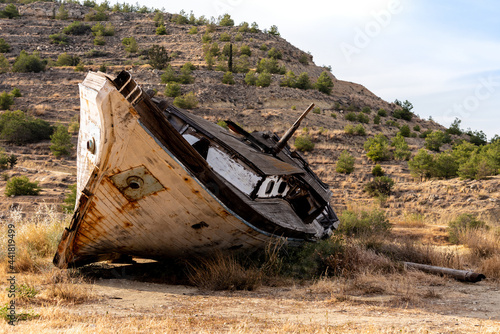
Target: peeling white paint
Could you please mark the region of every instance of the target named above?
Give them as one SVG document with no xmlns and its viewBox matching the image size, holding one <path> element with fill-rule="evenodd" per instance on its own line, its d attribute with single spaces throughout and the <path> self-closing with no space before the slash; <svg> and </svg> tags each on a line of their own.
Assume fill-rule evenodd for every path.
<svg viewBox="0 0 500 334">
<path fill-rule="evenodd" d="M 253 191 L 258 183 L 261 179 L 260 177 L 237 162 L 224 152 L 212 147 L 210 147 L 208 151 L 207 160 L 208 163 L 213 169 L 230 183 L 244 193 L 250 195 Z"/>
<path fill-rule="evenodd" d="M 286 182 L 281 177 L 277 176 L 268 176 L 264 181 L 259 189 L 258 194 L 257 192 L 257 197 L 262 198 L 268 198 L 280 196 L 286 196 L 290 188 L 287 184 L 286 187 L 282 193 L 279 192 L 279 189 L 282 182 Z M 266 193 L 268 186 L 271 182 L 275 182 L 270 192 Z"/>
<path fill-rule="evenodd" d="M 183 134 L 183 138 L 192 146 L 197 142 L 200 140 L 200 139 L 192 135 L 188 134 Z"/>
</svg>

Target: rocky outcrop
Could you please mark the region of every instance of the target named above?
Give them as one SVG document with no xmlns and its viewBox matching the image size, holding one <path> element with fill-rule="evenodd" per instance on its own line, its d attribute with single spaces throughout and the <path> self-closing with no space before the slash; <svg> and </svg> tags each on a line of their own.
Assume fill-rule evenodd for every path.
<svg viewBox="0 0 500 334">
<path fill-rule="evenodd" d="M 27 4 L 22 6 L 18 6 L 18 9 L 21 16 L 30 16 L 38 18 L 55 18 L 56 15 L 61 4 L 52 2 L 33 2 L 35 3 Z M 77 20 L 82 20 L 86 14 L 93 9 L 87 7 L 75 4 L 64 4 L 64 8 L 68 14 L 68 19 Z"/>
</svg>

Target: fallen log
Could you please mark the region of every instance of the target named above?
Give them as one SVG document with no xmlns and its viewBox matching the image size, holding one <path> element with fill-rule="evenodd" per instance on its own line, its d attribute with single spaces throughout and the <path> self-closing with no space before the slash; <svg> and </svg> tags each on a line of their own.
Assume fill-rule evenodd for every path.
<svg viewBox="0 0 500 334">
<path fill-rule="evenodd" d="M 416 269 L 425 272 L 438 275 L 446 275 L 451 277 L 457 280 L 465 282 L 470 282 L 475 283 L 487 278 L 485 275 L 471 271 L 463 270 L 459 270 L 442 267 L 421 264 L 409 262 L 404 262 L 405 267 L 408 269 Z"/>
</svg>

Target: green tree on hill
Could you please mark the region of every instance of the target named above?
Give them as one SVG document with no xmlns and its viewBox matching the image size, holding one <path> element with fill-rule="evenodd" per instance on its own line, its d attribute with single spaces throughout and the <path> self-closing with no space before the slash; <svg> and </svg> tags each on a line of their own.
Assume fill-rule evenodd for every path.
<svg viewBox="0 0 500 334">
<path fill-rule="evenodd" d="M 445 137 L 443 132 L 438 130 L 434 131 L 428 135 L 425 139 L 425 147 L 430 150 L 434 151 L 439 152 L 441 146 L 443 145 Z"/>
<path fill-rule="evenodd" d="M 380 161 L 387 160 L 390 158 L 389 143 L 388 139 L 382 134 L 378 134 L 373 137 L 367 139 L 364 144 L 364 148 L 367 153 L 366 154 L 368 158 L 375 162 Z"/>
<path fill-rule="evenodd" d="M 19 55 L 16 59 L 12 67 L 12 72 L 34 72 L 36 73 L 44 71 L 46 66 L 45 62 L 41 60 L 36 52 L 30 55 L 26 51 L 22 50 Z"/>
<path fill-rule="evenodd" d="M 391 144 L 394 148 L 394 158 L 398 160 L 409 160 L 411 153 L 409 149 L 409 147 L 404 137 L 401 133 L 399 133 L 392 139 Z"/>
<path fill-rule="evenodd" d="M 3 9 L 5 10 L 0 11 L 0 18 L 8 18 L 10 19 L 15 18 L 20 16 L 17 7 L 13 4 L 9 4 Z"/>
<path fill-rule="evenodd" d="M 354 164 L 355 160 L 354 156 L 347 151 L 348 150 L 343 150 L 336 164 L 336 171 L 339 173 L 351 174 L 354 170 Z"/>
<path fill-rule="evenodd" d="M 61 20 L 67 20 L 68 18 L 68 11 L 65 9 L 64 4 L 61 4 L 61 5 L 58 10 L 55 16 L 56 19 Z"/>
<path fill-rule="evenodd" d="M 285 87 L 289 87 L 294 88 L 296 84 L 296 76 L 293 71 L 288 71 L 283 78 L 280 83 L 280 86 Z"/>
<path fill-rule="evenodd" d="M 164 46 L 154 45 L 148 50 L 148 52 L 149 64 L 154 68 L 158 69 L 162 69 L 167 66 L 168 63 L 170 59 L 166 50 Z"/>
<path fill-rule="evenodd" d="M 327 71 L 323 71 L 318 78 L 315 84 L 315 88 L 321 92 L 330 95 L 332 91 L 334 85 L 332 80 Z"/>
<path fill-rule="evenodd" d="M 272 79 L 271 74 L 270 74 L 266 72 L 261 72 L 257 78 L 255 85 L 259 87 L 266 87 L 270 86 Z"/>
<path fill-rule="evenodd" d="M 434 159 L 432 155 L 427 150 L 422 148 L 417 153 L 414 158 L 409 161 L 408 165 L 410 169 L 410 173 L 415 177 L 419 177 L 421 181 L 426 178 L 431 176 L 434 168 Z"/>
<path fill-rule="evenodd" d="M 312 85 L 310 81 L 309 76 L 307 73 L 308 72 L 303 72 L 297 77 L 296 84 L 296 88 L 302 89 L 304 90 L 311 89 L 312 87 Z"/>
<path fill-rule="evenodd" d="M 228 15 L 227 13 L 222 16 L 219 16 L 218 20 L 218 24 L 221 26 L 234 26 L 234 21 L 229 14 Z"/>
<path fill-rule="evenodd" d="M 0 53 L 5 53 L 9 52 L 10 48 L 10 45 L 4 40 L 6 39 L 0 38 Z"/>
<path fill-rule="evenodd" d="M 65 155 L 71 155 L 71 149 L 73 148 L 73 144 L 71 142 L 71 134 L 69 134 L 67 127 L 63 125 L 59 125 L 51 136 L 50 135 L 51 140 L 51 144 L 50 149 L 54 155 L 54 156 L 59 157 Z"/>
<path fill-rule="evenodd" d="M 27 176 L 14 176 L 7 182 L 5 190 L 5 195 L 9 197 L 12 196 L 34 196 L 39 195 L 41 189 L 38 184 L 38 182 L 30 182 Z"/>
</svg>

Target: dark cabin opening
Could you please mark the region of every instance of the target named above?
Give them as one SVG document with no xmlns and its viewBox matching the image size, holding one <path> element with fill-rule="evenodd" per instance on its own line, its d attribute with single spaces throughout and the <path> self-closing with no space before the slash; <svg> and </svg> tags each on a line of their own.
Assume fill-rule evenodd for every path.
<svg viewBox="0 0 500 334">
<path fill-rule="evenodd" d="M 308 217 L 311 206 L 307 197 L 308 196 L 303 196 L 294 199 L 290 201 L 290 203 L 296 213 L 301 219 L 306 219 L 304 218 Z"/>
<path fill-rule="evenodd" d="M 206 160 L 207 159 L 208 151 L 210 144 L 209 140 L 203 137 L 201 139 L 192 145 L 195 150 Z"/>
<path fill-rule="evenodd" d="M 284 182 L 281 182 L 278 189 L 278 193 L 281 194 L 284 192 L 287 186 L 287 183 L 283 181 Z"/>
<path fill-rule="evenodd" d="M 274 187 L 275 182 L 274 181 L 270 181 L 267 185 L 265 192 L 265 194 L 270 194 L 272 191 Z"/>
</svg>

